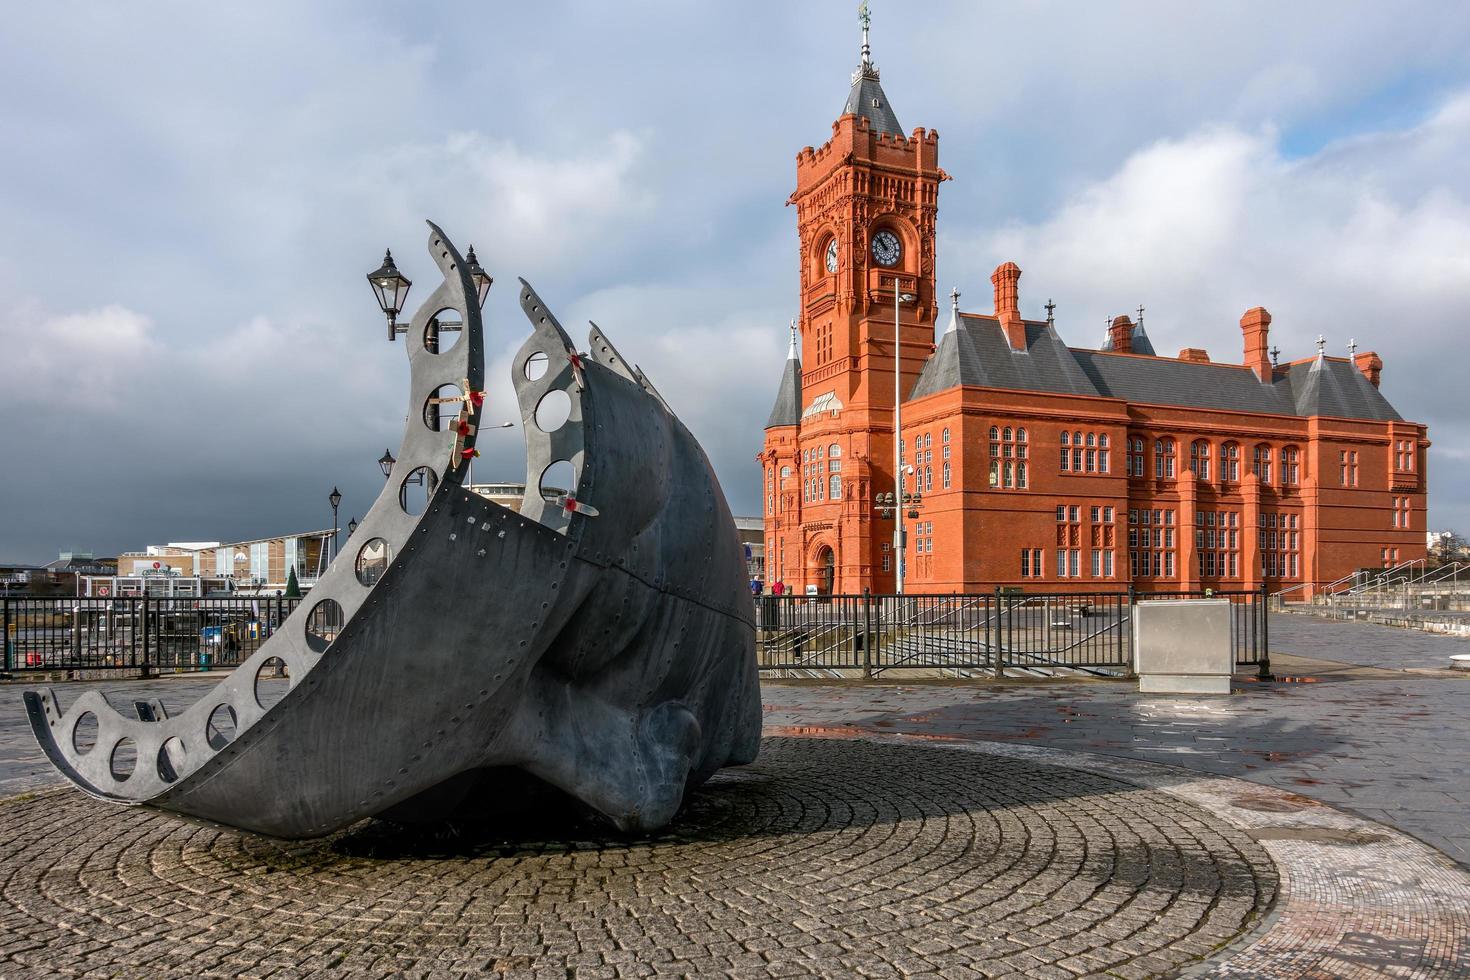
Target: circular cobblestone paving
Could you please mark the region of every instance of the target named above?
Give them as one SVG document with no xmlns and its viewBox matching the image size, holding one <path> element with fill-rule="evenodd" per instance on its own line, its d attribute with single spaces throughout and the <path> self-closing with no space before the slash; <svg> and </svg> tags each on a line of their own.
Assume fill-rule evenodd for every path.
<svg viewBox="0 0 1470 980">
<path fill-rule="evenodd" d="M 107 806 L 66 791 L 0 804 L 0 975 L 299 976 L 318 971 L 356 975 L 447 976 L 484 971 L 564 978 L 662 974 L 765 976 L 1066 976 L 1113 972 L 1124 977 L 1164 973 L 1208 954 L 1258 922 L 1278 885 L 1271 860 L 1250 837 L 1179 799 L 1101 775 L 935 745 L 786 737 L 767 739 L 757 764 L 721 774 L 696 793 L 669 832 L 635 841 L 607 834 L 589 822 L 539 823 L 512 833 L 443 828 L 430 833 L 371 821 L 319 842 L 283 842 L 193 825 L 154 811 Z"/>
</svg>

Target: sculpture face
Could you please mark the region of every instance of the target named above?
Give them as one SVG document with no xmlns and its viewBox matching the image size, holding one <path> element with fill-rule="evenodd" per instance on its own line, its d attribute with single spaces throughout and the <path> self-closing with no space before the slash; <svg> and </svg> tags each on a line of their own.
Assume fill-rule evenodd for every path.
<svg viewBox="0 0 1470 980">
<path fill-rule="evenodd" d="M 527 440 L 527 491 L 519 515 L 461 487 L 481 419 L 484 336 L 465 260 L 433 225 L 428 248 L 446 279 L 416 313 L 407 334 L 412 376 L 408 422 L 388 483 L 341 556 L 275 634 L 205 698 L 174 718 L 156 702 L 136 704 L 137 720 L 114 712 L 101 695 L 90 691 L 63 713 L 50 690 L 25 693 L 32 730 L 54 765 L 89 793 L 103 799 L 148 805 L 285 838 L 321 835 L 373 814 L 402 819 L 443 817 L 459 805 L 492 806 L 499 788 L 518 794 L 525 774 L 563 791 L 630 831 L 651 830 L 672 818 L 687 791 L 719 768 L 755 758 L 761 721 L 754 652 L 754 611 L 735 528 L 717 481 L 700 447 L 636 368 L 624 361 L 595 325 L 582 355 L 528 284 L 519 297 L 533 328 L 511 370 Z M 284 660 L 292 687 L 280 701 L 263 704 L 256 677 Z M 425 343 L 430 320 L 453 311 L 464 326 L 459 342 Z M 124 738 L 136 744 L 137 766 L 123 779 L 111 770 L 111 753 Z M 81 752 L 72 739 L 79 720 L 90 713 L 99 722 L 95 748 Z M 209 720 L 220 709 L 233 715 L 235 735 L 225 738 Z"/>
</svg>

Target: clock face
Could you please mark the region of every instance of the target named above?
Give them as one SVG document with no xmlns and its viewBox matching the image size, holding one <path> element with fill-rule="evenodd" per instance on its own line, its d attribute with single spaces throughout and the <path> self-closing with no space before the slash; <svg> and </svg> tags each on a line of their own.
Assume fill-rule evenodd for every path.
<svg viewBox="0 0 1470 980">
<path fill-rule="evenodd" d="M 871 248 L 872 254 L 875 260 L 881 267 L 892 267 L 897 265 L 901 256 L 901 242 L 893 232 L 886 230 L 881 230 L 872 237 Z"/>
<path fill-rule="evenodd" d="M 838 243 L 835 237 L 829 241 L 825 255 L 825 264 L 826 268 L 829 273 L 836 273 L 838 269 Z"/>
</svg>

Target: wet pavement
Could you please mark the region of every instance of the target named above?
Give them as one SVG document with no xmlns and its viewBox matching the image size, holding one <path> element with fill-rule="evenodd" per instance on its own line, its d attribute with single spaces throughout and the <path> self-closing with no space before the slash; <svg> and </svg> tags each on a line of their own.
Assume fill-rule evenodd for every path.
<svg viewBox="0 0 1470 980">
<path fill-rule="evenodd" d="M 1402 829 L 1470 867 L 1470 683 L 1470 675 L 1415 673 L 1443 665 L 1451 652 L 1470 652 L 1470 642 L 1457 638 L 1357 623 L 1324 621 L 1296 615 L 1274 615 L 1271 624 L 1271 645 L 1276 672 L 1301 679 L 1293 683 L 1237 683 L 1232 697 L 1141 696 L 1129 682 L 885 683 L 764 682 L 763 691 L 768 731 L 774 733 L 809 726 L 842 726 L 874 733 L 904 733 L 1074 749 L 1170 764 L 1213 774 L 1234 776 L 1298 793 Z M 33 742 L 20 700 L 21 685 L 0 684 L 0 797 L 56 785 L 61 781 Z M 53 685 L 64 708 L 86 688 L 101 688 L 119 708 L 136 699 L 160 698 L 171 711 L 190 705 L 224 675 Z"/>
<path fill-rule="evenodd" d="M 1273 652 L 1281 652 L 1357 665 L 1398 670 L 1447 669 L 1451 655 L 1470 653 L 1470 637 L 1453 636 L 1361 622 L 1328 620 L 1301 614 L 1272 614 L 1269 625 L 1269 643 Z"/>
</svg>

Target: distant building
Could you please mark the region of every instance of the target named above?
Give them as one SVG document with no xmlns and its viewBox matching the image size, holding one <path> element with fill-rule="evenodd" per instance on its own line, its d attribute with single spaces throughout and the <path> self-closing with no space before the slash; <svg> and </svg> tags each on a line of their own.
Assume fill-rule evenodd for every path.
<svg viewBox="0 0 1470 980">
<path fill-rule="evenodd" d="M 285 590 L 292 567 L 302 591 L 309 589 L 329 565 L 333 553 L 331 528 L 294 534 L 226 543 L 212 541 L 174 542 L 120 555 L 117 560 L 116 581 L 103 581 L 103 576 L 91 581 L 91 595 L 101 594 L 95 590 L 106 587 L 110 595 L 154 594 L 150 589 L 203 589 L 199 594 L 222 591 L 237 591 L 252 594 L 271 594 Z M 157 583 L 169 578 L 197 580 L 196 586 L 166 586 Z"/>
<path fill-rule="evenodd" d="M 766 582 L 765 567 L 764 522 L 760 517 L 738 517 L 734 518 L 739 538 L 742 544 L 747 570 L 747 579 L 761 581 L 766 588 L 772 583 Z"/>
<path fill-rule="evenodd" d="M 79 577 L 112 574 L 116 571 L 116 559 L 99 559 L 89 552 L 62 552 L 58 559 L 44 565 L 0 565 L 0 595 L 51 596 L 78 595 Z"/>
<path fill-rule="evenodd" d="M 469 484 L 465 488 L 513 511 L 519 512 L 526 490 L 526 484 L 513 482 L 503 482 L 501 483 L 483 483 Z"/>
</svg>

